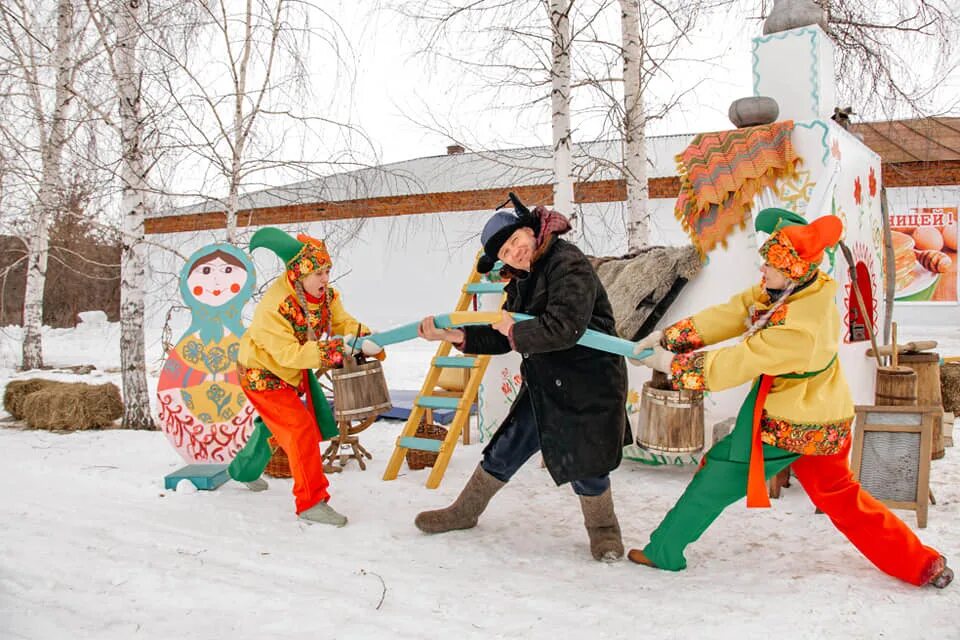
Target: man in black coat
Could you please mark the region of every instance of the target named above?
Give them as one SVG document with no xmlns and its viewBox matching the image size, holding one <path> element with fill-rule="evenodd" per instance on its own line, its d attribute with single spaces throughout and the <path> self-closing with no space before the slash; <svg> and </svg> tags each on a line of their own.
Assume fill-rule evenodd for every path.
<svg viewBox="0 0 960 640">
<path fill-rule="evenodd" d="M 481 235 L 484 251 L 477 268 L 482 272 L 490 271 L 498 259 L 506 265 L 500 273 L 507 278 L 505 310 L 533 315 L 534 319 L 516 322 L 506 313 L 495 325 L 446 330 L 434 328 L 433 316 L 424 319 L 420 327 L 421 338 L 448 341 L 469 354 L 501 354 L 514 350 L 522 354 L 523 385 L 509 413 L 486 448 L 481 462 L 455 502 L 445 509 L 419 513 L 414 523 L 424 532 L 435 533 L 474 527 L 491 498 L 533 454 L 541 450 L 546 467 L 557 485 L 569 482 L 579 497 L 594 559 L 610 561 L 622 558 L 623 547 L 610 489 L 609 473 L 619 465 L 623 446 L 632 440 L 626 414 L 627 375 L 624 358 L 575 344 L 588 328 L 615 336 L 615 324 L 609 299 L 592 266 L 576 246 L 558 237 L 571 229 L 566 217 L 540 206 L 531 213 L 511 194 L 517 211 L 499 209 L 486 224 Z"/>
</svg>

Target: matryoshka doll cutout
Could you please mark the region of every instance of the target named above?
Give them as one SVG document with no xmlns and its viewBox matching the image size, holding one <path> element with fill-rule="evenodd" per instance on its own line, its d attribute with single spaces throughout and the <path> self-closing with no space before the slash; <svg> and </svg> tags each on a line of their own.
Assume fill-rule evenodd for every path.
<svg viewBox="0 0 960 640">
<path fill-rule="evenodd" d="M 253 429 L 254 410 L 241 389 L 236 369 L 240 338 L 246 330 L 241 321 L 242 309 L 251 296 L 255 285 L 255 269 L 251 260 L 243 251 L 229 244 L 211 244 L 192 254 L 180 274 L 180 290 L 182 298 L 193 314 L 189 328 L 169 352 L 159 379 L 158 394 L 162 429 L 178 452 L 188 462 L 211 463 L 229 462 L 244 445 Z"/>
</svg>

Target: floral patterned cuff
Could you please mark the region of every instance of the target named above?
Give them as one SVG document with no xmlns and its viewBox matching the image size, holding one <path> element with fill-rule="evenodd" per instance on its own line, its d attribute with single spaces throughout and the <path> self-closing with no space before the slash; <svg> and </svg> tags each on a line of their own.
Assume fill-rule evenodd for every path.
<svg viewBox="0 0 960 640">
<path fill-rule="evenodd" d="M 319 368 L 324 369 L 339 367 L 343 364 L 343 355 L 344 345 L 342 339 L 335 338 L 325 341 L 318 342 L 319 351 L 321 360 Z"/>
<path fill-rule="evenodd" d="M 673 388 L 677 390 L 687 390 L 702 391 L 707 389 L 704 372 L 705 358 L 705 352 L 698 351 L 690 353 L 678 354 L 672 359 L 670 377 Z"/>
<path fill-rule="evenodd" d="M 661 346 L 668 351 L 675 353 L 685 353 L 699 349 L 705 346 L 705 341 L 697 330 L 693 322 L 692 318 L 686 318 L 665 329 L 661 340 Z"/>
</svg>

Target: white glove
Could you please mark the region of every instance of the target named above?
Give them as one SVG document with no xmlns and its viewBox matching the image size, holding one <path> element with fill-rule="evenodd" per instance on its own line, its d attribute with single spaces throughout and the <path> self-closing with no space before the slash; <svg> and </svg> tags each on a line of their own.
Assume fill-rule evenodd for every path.
<svg viewBox="0 0 960 640">
<path fill-rule="evenodd" d="M 358 338 L 353 334 L 349 334 L 343 337 L 344 347 L 344 354 L 350 356 L 360 352 L 367 356 L 374 356 L 380 353 L 383 349 L 370 339 Z"/>
<path fill-rule="evenodd" d="M 663 334 L 663 331 L 654 331 L 635 343 L 633 353 L 637 355 L 648 349 L 651 349 L 659 345 Z M 628 358 L 628 362 L 635 366 L 640 366 L 643 364 L 642 360 L 634 358 Z"/>
<path fill-rule="evenodd" d="M 656 344 L 653 348 L 653 355 L 639 361 L 643 365 L 660 372 L 671 375 L 671 365 L 675 354 L 664 349 Z"/>
</svg>

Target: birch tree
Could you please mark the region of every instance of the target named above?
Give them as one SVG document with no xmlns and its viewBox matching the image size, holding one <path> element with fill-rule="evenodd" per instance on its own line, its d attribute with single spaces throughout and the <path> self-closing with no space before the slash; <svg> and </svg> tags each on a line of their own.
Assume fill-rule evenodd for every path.
<svg viewBox="0 0 960 640">
<path fill-rule="evenodd" d="M 572 168 L 572 143 L 570 103 L 571 89 L 571 54 L 570 45 L 571 39 L 569 19 L 571 0 L 550 0 L 549 8 L 551 29 L 551 98 L 554 183 L 554 209 L 570 214 L 574 213 L 574 178 Z"/>
<path fill-rule="evenodd" d="M 40 174 L 37 178 L 36 201 L 29 209 L 26 238 L 27 250 L 27 269 L 23 315 L 22 368 L 35 369 L 43 366 L 42 334 L 43 300 L 49 249 L 49 226 L 59 207 L 62 193 L 61 165 L 68 141 L 76 130 L 74 98 L 70 88 L 81 66 L 91 59 L 80 50 L 87 21 L 82 20 L 78 29 L 75 23 L 75 8 L 73 0 L 57 0 L 54 13 L 55 26 L 51 29 L 43 23 L 48 4 L 13 0 L 2 8 L 2 40 L 7 51 L 8 72 L 16 79 L 15 95 L 22 97 L 25 117 L 16 122 L 28 130 L 4 136 L 5 142 L 19 148 L 18 155 L 24 161 L 35 155 L 39 156 Z"/>
<path fill-rule="evenodd" d="M 128 0 L 119 4 L 115 15 L 116 39 L 111 51 L 118 99 L 122 156 L 120 176 L 122 188 L 123 236 L 123 250 L 121 254 L 121 364 L 124 398 L 123 427 L 138 429 L 156 429 L 151 412 L 145 370 L 144 325 L 145 247 L 143 243 L 145 216 L 150 195 L 146 180 L 146 169 L 142 146 L 143 131 L 141 81 L 142 72 L 138 58 L 138 46 L 141 34 L 140 19 L 140 0 Z"/>
<path fill-rule="evenodd" d="M 649 191 L 647 173 L 647 154 L 645 128 L 646 122 L 645 104 L 642 91 L 641 76 L 642 47 L 641 42 L 639 6 L 637 0 L 619 0 L 621 13 L 623 76 L 624 90 L 623 104 L 623 171 L 626 184 L 626 232 L 628 251 L 637 251 L 649 243 Z"/>
<path fill-rule="evenodd" d="M 718 53 L 695 45 L 690 36 L 710 17 L 717 17 L 720 9 L 729 9 L 730 0 L 659 0 L 651 4 L 634 0 L 617 0 L 619 39 L 615 40 L 603 19 L 592 20 L 578 47 L 582 70 L 581 85 L 589 90 L 583 101 L 597 105 L 596 111 L 604 115 L 603 138 L 619 139 L 622 147 L 620 162 L 612 163 L 606 158 L 592 158 L 596 166 L 614 171 L 625 181 L 624 223 L 628 250 L 634 252 L 648 245 L 651 238 L 651 215 L 649 201 L 649 167 L 646 132 L 651 123 L 666 117 L 681 106 L 698 87 Z M 599 0 L 592 12 L 601 17 L 613 3 Z"/>
<path fill-rule="evenodd" d="M 86 0 L 105 61 L 105 67 L 110 83 L 111 104 L 115 106 L 115 114 L 103 109 L 97 109 L 99 116 L 117 134 L 120 152 L 119 167 L 117 171 L 121 191 L 120 324 L 121 379 L 124 400 L 123 429 L 157 429 L 151 413 L 145 366 L 144 323 L 145 253 L 144 220 L 152 195 L 147 178 L 151 163 L 147 162 L 143 143 L 147 124 L 143 106 L 144 70 L 140 61 L 143 30 L 141 0 L 109 0 L 103 3 Z"/>
</svg>

